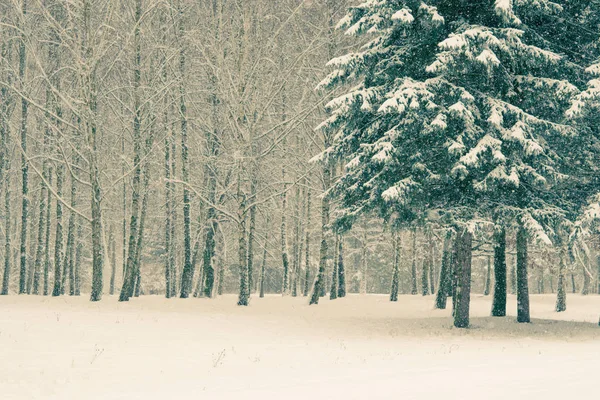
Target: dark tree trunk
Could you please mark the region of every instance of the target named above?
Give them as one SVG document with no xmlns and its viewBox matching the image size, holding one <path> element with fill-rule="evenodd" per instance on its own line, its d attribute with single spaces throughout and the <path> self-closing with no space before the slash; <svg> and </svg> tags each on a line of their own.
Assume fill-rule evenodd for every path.
<svg viewBox="0 0 600 400">
<path fill-rule="evenodd" d="M 500 317 L 506 316 L 507 283 L 506 268 L 506 233 L 504 225 L 496 224 L 494 231 L 494 285 L 493 302 L 491 316 Z"/>
<path fill-rule="evenodd" d="M 529 290 L 528 285 L 528 252 L 527 233 L 523 225 L 520 223 L 517 233 L 517 284 L 517 321 L 520 323 L 530 323 L 530 318 Z"/>
<path fill-rule="evenodd" d="M 429 283 L 430 293 L 433 295 L 435 292 L 435 272 L 434 255 L 434 251 L 435 247 L 433 241 L 433 236 L 432 227 L 428 225 L 426 233 L 426 241 L 429 248 L 425 250 L 426 252 L 426 260 L 428 268 L 429 276 Z"/>
<path fill-rule="evenodd" d="M 332 265 L 333 265 L 331 277 L 330 298 L 332 300 L 337 299 L 338 293 L 338 262 L 337 262 L 339 255 L 339 246 L 340 236 L 336 231 L 335 236 L 334 253 Z"/>
<path fill-rule="evenodd" d="M 577 292 L 576 287 L 574 272 L 569 275 L 571 276 L 572 292 L 574 295 Z"/>
<path fill-rule="evenodd" d="M 429 268 L 428 262 L 426 258 L 424 258 L 422 262 L 421 288 L 422 293 L 423 297 L 429 295 L 429 272 L 430 266 Z"/>
<path fill-rule="evenodd" d="M 398 300 L 399 284 L 399 267 L 400 249 L 400 245 L 401 239 L 400 232 L 395 232 L 393 235 L 393 249 L 394 253 L 393 264 L 393 271 L 391 288 L 390 293 L 390 301 L 395 302 Z"/>
<path fill-rule="evenodd" d="M 418 295 L 417 284 L 417 266 L 416 268 L 417 260 L 417 231 L 416 227 L 411 228 L 412 236 L 412 254 L 411 273 L 410 277 L 411 289 L 411 295 Z"/>
<path fill-rule="evenodd" d="M 471 285 L 471 269 L 472 247 L 472 234 L 467 228 L 463 228 L 457 235 L 456 244 L 456 255 L 457 259 L 455 264 L 457 268 L 456 303 L 454 317 L 454 326 L 458 328 L 465 328 L 469 326 L 470 291 Z"/>
<path fill-rule="evenodd" d="M 246 233 L 246 197 L 242 190 L 241 174 L 242 168 L 241 161 L 238 166 L 237 189 L 238 213 L 238 252 L 239 274 L 240 278 L 238 304 L 240 306 L 247 306 L 249 303 L 248 276 L 247 260 Z"/>
<path fill-rule="evenodd" d="M 54 286 L 53 289 L 52 296 L 58 296 L 62 294 L 63 290 L 62 286 L 63 282 L 62 274 L 63 264 L 63 240 L 62 211 L 62 203 L 57 200 L 56 211 L 56 221 L 55 244 L 54 260 L 55 266 Z M 64 174 L 64 167 L 59 165 L 56 169 L 57 182 L 56 191 L 58 197 L 62 197 L 62 193 Z"/>
<path fill-rule="evenodd" d="M 339 237 L 338 248 L 338 265 L 337 270 L 338 276 L 337 274 L 338 286 L 338 297 L 342 298 L 346 296 L 346 289 L 345 270 L 343 258 L 343 246 L 344 238 L 340 233 Z"/>
<path fill-rule="evenodd" d="M 22 212 L 21 225 L 20 248 L 20 265 L 19 288 L 19 294 L 26 293 L 27 250 L 27 233 L 29 209 L 29 198 L 28 175 L 29 165 L 27 157 L 27 138 L 28 134 L 27 130 L 28 108 L 29 104 L 25 97 L 21 97 L 21 124 L 20 128 L 21 140 L 21 159 L 22 181 Z M 22 25 L 21 36 L 19 43 L 19 79 L 21 92 L 25 92 L 26 88 L 25 77 L 27 65 L 27 59 L 25 30 L 25 26 Z M 22 16 L 25 21 L 27 13 L 27 0 L 21 1 L 22 9 Z"/>
<path fill-rule="evenodd" d="M 283 187 L 282 202 L 281 229 L 281 252 L 282 256 L 283 276 L 282 295 L 288 294 L 289 286 L 289 262 L 287 249 L 286 220 L 287 198 L 287 186 L 285 183 L 286 177 L 285 168 L 282 171 L 282 179 L 284 183 Z"/>
<path fill-rule="evenodd" d="M 185 80 L 186 58 L 185 47 L 183 43 L 184 39 L 185 29 L 183 21 L 184 11 L 178 1 L 179 22 L 178 20 L 179 40 L 181 42 L 179 54 L 179 73 L 180 82 L 179 89 L 180 93 L 179 102 L 179 112 L 181 120 L 181 149 L 182 179 L 185 183 L 183 189 L 183 212 L 184 234 L 184 264 L 181 282 L 181 298 L 187 298 L 191 292 L 192 286 L 192 281 L 194 273 L 191 262 L 191 234 L 190 227 L 191 223 L 190 208 L 190 192 L 187 185 L 189 178 L 187 132 L 187 112 L 186 99 Z"/>
<path fill-rule="evenodd" d="M 326 283 L 325 271 L 326 269 L 328 248 L 327 239 L 327 232 L 329 221 L 330 202 L 328 198 L 324 197 L 321 201 L 321 238 L 319 254 L 319 266 L 313 289 L 313 291 L 309 304 L 318 304 L 320 297 L 325 295 Z M 331 182 L 332 169 L 330 164 L 327 161 L 323 166 L 323 188 L 325 192 L 329 189 Z M 329 147 L 329 139 L 326 134 L 325 147 Z"/>
</svg>

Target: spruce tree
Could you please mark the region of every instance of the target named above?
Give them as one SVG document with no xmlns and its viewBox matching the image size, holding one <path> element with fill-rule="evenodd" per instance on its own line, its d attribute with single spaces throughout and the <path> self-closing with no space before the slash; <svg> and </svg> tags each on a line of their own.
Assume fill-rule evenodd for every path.
<svg viewBox="0 0 600 400">
<path fill-rule="evenodd" d="M 460 301 L 468 301 L 466 273 L 470 273 L 469 244 L 479 217 L 489 218 L 492 210 L 508 213 L 527 231 L 528 237 L 551 245 L 547 227 L 553 220 L 565 217 L 569 198 L 564 191 L 580 177 L 567 164 L 573 139 L 579 133 L 572 125 L 564 123 L 562 116 L 579 90 L 571 81 L 569 61 L 545 44 L 534 42 L 526 22 L 541 14 L 561 17 L 564 8 L 548 0 L 497 1 L 482 3 L 474 0 L 454 1 L 379 0 L 365 2 L 355 7 L 338 24 L 349 35 L 367 35 L 372 37 L 360 50 L 331 60 L 328 64 L 334 69 L 318 86 L 327 88 L 339 86 L 351 89 L 327 104 L 330 115 L 318 128 L 335 134 L 333 144 L 315 159 L 324 161 L 334 158 L 347 159 L 346 169 L 328 194 L 341 200 L 335 216 L 336 223 L 348 226 L 360 215 L 370 210 L 379 210 L 384 216 L 394 212 L 408 220 L 418 213 L 436 211 L 459 232 L 457 285 L 462 291 L 458 297 L 456 324 L 463 327 L 468 321 L 468 308 Z"/>
</svg>

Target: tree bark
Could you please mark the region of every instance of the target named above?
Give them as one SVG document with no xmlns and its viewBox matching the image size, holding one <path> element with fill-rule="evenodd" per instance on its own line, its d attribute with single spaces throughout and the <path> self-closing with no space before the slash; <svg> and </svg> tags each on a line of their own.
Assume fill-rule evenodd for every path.
<svg viewBox="0 0 600 400">
<path fill-rule="evenodd" d="M 417 260 L 417 231 L 416 227 L 411 228 L 412 236 L 412 252 L 411 275 L 410 277 L 411 281 L 411 295 L 417 295 L 418 292 L 417 287 L 417 266 L 416 268 Z"/>
<path fill-rule="evenodd" d="M 339 246 L 340 236 L 336 231 L 335 236 L 334 253 L 332 266 L 333 265 L 331 277 L 330 298 L 332 300 L 337 299 L 338 295 L 338 268 Z"/>
<path fill-rule="evenodd" d="M 52 296 L 60 296 L 63 292 L 63 280 L 62 275 L 64 250 L 63 249 L 62 203 L 57 200 L 56 211 L 56 220 L 55 243 L 54 259 L 55 267 L 54 284 Z M 58 197 L 62 197 L 62 193 L 64 176 L 64 167 L 59 165 L 56 169 L 57 184 L 56 191 Z"/>
<path fill-rule="evenodd" d="M 190 192 L 188 187 L 189 177 L 187 132 L 188 126 L 187 117 L 185 71 L 186 73 L 186 55 L 184 43 L 185 28 L 184 23 L 184 11 L 179 0 L 177 4 L 179 16 L 178 26 L 180 46 L 179 57 L 179 71 L 180 75 L 179 96 L 179 110 L 181 121 L 181 145 L 182 179 L 184 181 L 183 194 L 183 212 L 184 234 L 184 264 L 181 282 L 181 298 L 187 298 L 191 291 L 194 272 L 191 261 L 191 236 L 190 227 L 191 223 L 190 208 Z"/>
<path fill-rule="evenodd" d="M 24 95 L 21 99 L 21 124 L 20 128 L 21 140 L 21 153 L 22 189 L 22 212 L 21 225 L 20 248 L 20 264 L 19 287 L 19 294 L 24 294 L 26 290 L 27 252 L 27 233 L 29 209 L 29 195 L 28 178 L 29 164 L 27 158 L 27 142 L 28 130 L 27 132 L 28 106 L 29 104 Z M 27 66 L 26 37 L 25 35 L 26 27 L 21 25 L 21 39 L 19 42 L 19 79 L 21 91 L 25 93 L 26 87 L 25 83 Z M 23 21 L 27 18 L 27 0 L 22 0 L 21 5 L 21 9 Z"/>
<path fill-rule="evenodd" d="M 530 318 L 529 290 L 528 285 L 528 252 L 527 233 L 523 225 L 520 223 L 517 233 L 517 315 L 517 322 L 522 323 L 530 323 Z"/>
<path fill-rule="evenodd" d="M 305 252 L 305 276 L 303 292 L 303 296 L 306 297 L 308 296 L 310 287 L 310 273 L 311 269 L 310 264 L 310 237 L 311 215 L 311 191 L 310 186 L 307 190 L 306 199 L 307 204 L 306 213 Z"/>
<path fill-rule="evenodd" d="M 557 244 L 559 247 L 559 265 L 558 272 L 557 295 L 556 305 L 555 308 L 556 312 L 561 312 L 566 311 L 566 294 L 564 278 L 566 263 L 567 251 L 560 238 L 557 240 Z"/>
<path fill-rule="evenodd" d="M 338 285 L 338 296 L 336 297 L 342 298 L 346 296 L 346 288 L 345 269 L 343 255 L 343 247 L 344 237 L 340 233 L 339 237 L 338 248 L 338 265 L 337 269 L 338 277 L 337 275 Z"/>
<path fill-rule="evenodd" d="M 50 257 L 50 246 L 51 224 L 51 220 L 52 198 L 49 190 L 47 194 L 46 221 L 45 226 L 46 230 L 45 234 L 44 253 L 43 291 L 43 295 L 46 296 L 49 294 L 49 273 L 51 260 Z M 48 185 L 52 185 L 52 168 L 48 166 Z"/>
<path fill-rule="evenodd" d="M 259 296 L 260 298 L 264 298 L 265 292 L 265 271 L 266 267 L 267 249 L 267 245 L 266 241 L 265 241 L 263 249 L 263 256 L 261 268 L 260 279 L 260 291 Z M 268 218 L 267 221 L 268 222 Z M 267 224 L 268 227 L 268 223 Z"/>
<path fill-rule="evenodd" d="M 470 292 L 471 286 L 471 269 L 472 247 L 472 234 L 467 228 L 463 228 L 457 235 L 456 244 L 456 249 L 457 263 L 456 261 L 457 272 L 456 303 L 454 317 L 454 326 L 458 328 L 467 328 L 469 324 Z"/>
<path fill-rule="evenodd" d="M 426 250 L 426 259 L 428 264 L 430 292 L 432 295 L 435 294 L 435 275 L 434 250 L 436 247 L 433 241 L 433 236 L 432 227 L 428 226 L 427 230 L 426 235 L 427 242 L 429 247 Z"/>
<path fill-rule="evenodd" d="M 114 234 L 113 230 L 113 226 L 111 223 L 109 231 L 109 244 L 111 264 L 111 270 L 109 290 L 109 295 L 114 295 L 115 289 L 116 262 L 116 246 Z"/>
<path fill-rule="evenodd" d="M 497 224 L 494 229 L 494 285 L 493 302 L 491 316 L 500 317 L 506 316 L 507 283 L 506 268 L 506 233 L 504 225 Z"/>
<path fill-rule="evenodd" d="M 394 250 L 393 266 L 392 283 L 390 293 L 390 301 L 395 302 L 398 300 L 399 284 L 399 267 L 400 249 L 401 239 L 400 232 L 394 232 L 393 235 L 393 252 Z"/>
</svg>

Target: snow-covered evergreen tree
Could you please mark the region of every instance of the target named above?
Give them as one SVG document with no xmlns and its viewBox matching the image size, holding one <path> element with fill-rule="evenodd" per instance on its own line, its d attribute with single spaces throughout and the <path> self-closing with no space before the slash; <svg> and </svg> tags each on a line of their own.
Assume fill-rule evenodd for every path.
<svg viewBox="0 0 600 400">
<path fill-rule="evenodd" d="M 549 245 L 548 227 L 578 208 L 578 202 L 567 193 L 580 180 L 573 162 L 574 143 L 585 144 L 585 139 L 572 125 L 564 123 L 564 115 L 579 90 L 572 82 L 573 63 L 553 50 L 547 40 L 529 40 L 533 34 L 522 21 L 540 16 L 560 16 L 564 9 L 559 4 L 546 0 L 449 1 L 445 0 L 368 0 L 350 10 L 338 25 L 348 35 L 373 36 L 360 50 L 331 60 L 328 64 L 333 70 L 318 87 L 344 86 L 351 89 L 328 103 L 331 116 L 317 128 L 335 132 L 333 145 L 316 158 L 321 159 L 332 157 L 348 160 L 344 173 L 329 194 L 340 198 L 341 204 L 335 216 L 336 223 L 349 226 L 360 213 L 373 209 L 378 210 L 385 216 L 394 213 L 410 220 L 417 214 L 437 210 L 458 220 L 468 220 L 478 216 L 490 216 L 491 210 L 514 219 L 527 234 Z M 528 321 L 528 316 L 519 317 L 520 321 Z"/>
<path fill-rule="evenodd" d="M 551 214 L 563 215 L 561 195 L 556 192 L 574 177 L 565 174 L 564 143 L 576 134 L 574 127 L 562 123 L 564 113 L 579 90 L 567 80 L 568 62 L 555 52 L 528 44 L 520 13 L 560 13 L 562 9 L 558 4 L 544 0 L 498 0 L 494 2 L 451 1 L 369 0 L 356 7 L 337 25 L 349 35 L 373 35 L 372 39 L 358 51 L 333 59 L 329 63 L 334 69 L 319 86 L 352 85 L 350 91 L 328 103 L 331 116 L 318 127 L 336 132 L 335 143 L 319 157 L 341 157 L 349 160 L 345 172 L 332 191 L 343 199 L 336 218 L 339 223 L 351 222 L 355 216 L 368 209 L 395 210 L 409 216 L 418 210 L 433 209 L 462 212 L 466 209 L 482 212 L 502 207 L 519 215 L 529 232 L 549 244 L 549 240 L 540 223 Z"/>
</svg>

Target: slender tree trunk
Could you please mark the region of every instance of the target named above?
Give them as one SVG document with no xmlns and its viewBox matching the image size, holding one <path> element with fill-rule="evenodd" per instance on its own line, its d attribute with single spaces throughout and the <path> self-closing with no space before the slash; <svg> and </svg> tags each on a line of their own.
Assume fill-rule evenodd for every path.
<svg viewBox="0 0 600 400">
<path fill-rule="evenodd" d="M 300 192 L 299 187 L 300 186 L 296 185 L 294 200 L 295 202 L 293 218 L 294 228 L 294 232 L 292 250 L 292 265 L 291 288 L 291 293 L 293 297 L 297 297 L 298 291 L 298 278 L 299 274 L 298 272 L 300 267 L 299 262 L 300 258 L 299 256 L 300 248 L 299 250 L 300 236 L 300 217 L 299 212 L 300 196 Z"/>
<path fill-rule="evenodd" d="M 559 265 L 558 272 L 557 295 L 557 299 L 555 308 L 556 312 L 561 312 L 566 311 L 566 294 L 564 278 L 565 272 L 566 263 L 567 251 L 561 240 L 559 238 L 557 245 L 559 245 Z"/>
<path fill-rule="evenodd" d="M 171 219 L 171 233 L 170 237 L 171 243 L 171 248 L 169 265 L 171 270 L 170 274 L 171 278 L 171 293 L 173 297 L 177 295 L 179 264 L 176 255 L 178 246 L 177 245 L 177 221 L 176 198 L 176 188 L 174 184 L 170 185 L 171 193 L 171 202 L 172 200 L 171 210 L 172 214 Z M 171 148 L 171 176 L 176 176 L 176 142 L 174 137 L 172 135 Z"/>
<path fill-rule="evenodd" d="M 0 165 L 0 169 L 4 171 L 6 176 L 4 180 L 4 225 L 4 262 L 2 288 L 0 295 L 9 295 L 9 289 L 11 266 L 11 233 L 12 229 L 11 218 L 11 187 L 10 183 L 11 167 L 9 149 L 9 135 L 6 111 L 7 105 L 3 104 L 3 108 L 1 117 L 0 126 L 2 137 L 2 147 L 0 150 L 4 155 L 4 165 Z M 6 99 L 4 92 L 2 98 Z M 3 180 L 0 180 L 2 186 Z"/>
<path fill-rule="evenodd" d="M 49 273 L 51 260 L 50 257 L 50 246 L 51 224 L 51 220 L 52 198 L 49 190 L 47 194 L 46 221 L 45 226 L 46 232 L 45 232 L 44 255 L 44 261 L 43 284 L 43 295 L 46 296 L 49 294 Z M 52 185 L 52 168 L 48 167 L 47 173 L 48 179 L 48 185 Z"/>
<path fill-rule="evenodd" d="M 171 167 L 170 154 L 170 141 L 167 134 L 165 137 L 165 212 L 165 280 L 166 283 L 165 288 L 165 297 L 170 299 L 173 295 L 171 285 L 171 281 L 174 277 L 171 276 L 171 257 L 172 253 L 171 236 L 171 222 L 172 212 L 171 208 L 172 202 L 170 197 L 171 193 L 170 182 L 171 177 L 170 174 Z M 165 112 L 164 121 L 164 125 L 163 129 L 167 129 L 166 114 Z"/>
<path fill-rule="evenodd" d="M 457 259 L 455 264 L 457 268 L 456 303 L 454 317 L 454 326 L 458 328 L 465 328 L 469 326 L 470 291 L 471 287 L 471 269 L 472 247 L 472 234 L 467 228 L 463 228 L 457 235 L 456 244 L 456 255 Z"/>
<path fill-rule="evenodd" d="M 590 290 L 590 275 L 589 275 L 586 267 L 590 265 L 588 256 L 584 253 L 583 255 L 582 266 L 582 274 L 583 278 L 582 282 L 581 295 L 585 296 L 589 294 Z"/>
<path fill-rule="evenodd" d="M 527 233 L 523 225 L 519 223 L 519 227 L 517 233 L 517 315 L 517 321 L 520 323 L 530 323 L 529 287 L 528 289 L 528 264 Z"/>
<path fill-rule="evenodd" d="M 191 235 L 190 228 L 191 224 L 190 205 L 190 192 L 188 187 L 189 177 L 187 131 L 188 127 L 187 118 L 186 93 L 185 87 L 186 87 L 185 77 L 186 73 L 186 55 L 184 43 L 185 38 L 184 11 L 179 0 L 177 4 L 179 13 L 178 30 L 180 44 L 179 55 L 179 84 L 179 110 L 181 121 L 181 145 L 182 179 L 185 184 L 183 188 L 183 212 L 184 234 L 184 264 L 181 282 L 181 298 L 187 298 L 191 291 L 194 272 L 192 268 L 191 257 Z"/>
<path fill-rule="evenodd" d="M 45 227 L 46 209 L 46 203 L 49 191 L 44 182 L 42 182 L 41 194 L 40 195 L 38 227 L 37 244 L 35 256 L 35 261 L 33 283 L 33 294 L 38 295 L 40 292 L 40 274 L 42 266 L 44 246 L 44 235 L 46 231 Z M 42 168 L 42 174 L 43 180 L 48 180 L 47 171 L 47 166 L 45 162 Z"/>
<path fill-rule="evenodd" d="M 310 264 L 310 237 L 311 215 L 311 191 L 310 187 L 307 189 L 306 200 L 307 205 L 306 210 L 306 216 L 305 249 L 305 276 L 303 294 L 304 298 L 308 296 L 310 287 L 310 273 L 311 269 Z"/>
<path fill-rule="evenodd" d="M 149 184 L 149 166 L 146 161 L 144 169 L 144 179 L 143 186 L 144 192 L 141 209 L 139 229 L 137 238 L 135 259 L 133 268 L 134 268 L 135 279 L 134 286 L 134 296 L 139 297 L 141 290 L 141 262 L 146 215 L 147 215 Z M 151 149 L 152 139 L 149 139 L 145 156 L 147 156 Z"/>
<path fill-rule="evenodd" d="M 263 249 L 263 255 L 261 268 L 260 279 L 260 291 L 259 296 L 260 298 L 264 298 L 265 292 L 265 272 L 266 268 L 267 250 L 267 242 L 265 241 Z M 267 227 L 268 225 L 268 218 L 267 220 Z"/>
<path fill-rule="evenodd" d="M 102 225 L 101 192 L 98 153 L 97 105 L 97 91 L 96 72 L 92 65 L 86 65 L 84 79 L 86 83 L 84 87 L 85 92 L 86 118 L 85 124 L 87 143 L 89 149 L 88 162 L 90 170 L 91 194 L 91 211 L 92 221 L 91 225 L 92 245 L 92 285 L 90 297 L 90 301 L 101 301 L 103 286 L 103 256 Z M 90 42 L 92 38 L 91 15 L 92 2 L 88 0 L 83 0 L 83 17 L 84 31 L 82 48 L 84 49 L 86 62 L 91 63 L 94 56 L 94 45 Z"/>
<path fill-rule="evenodd" d="M 338 298 L 342 298 L 346 296 L 346 289 L 345 268 L 343 258 L 343 247 L 344 237 L 340 233 L 338 244 L 338 265 L 337 270 L 338 274 L 337 279 L 338 277 Z"/>
<path fill-rule="evenodd" d="M 286 169 L 282 169 L 282 179 L 284 183 L 283 189 L 282 200 L 281 232 L 281 241 L 283 273 L 283 277 L 282 294 L 284 295 L 288 294 L 289 286 L 289 264 L 287 248 L 286 221 L 287 197 L 287 186 L 285 182 L 286 177 L 285 170 Z"/>
<path fill-rule="evenodd" d="M 247 253 L 248 282 L 248 296 L 250 296 L 254 290 L 254 281 L 253 277 L 254 273 L 254 248 L 256 224 L 256 206 L 251 204 L 249 211 L 249 219 L 250 217 L 248 234 Z M 257 166 L 256 165 L 252 167 L 253 169 L 253 174 L 250 185 L 250 200 L 252 203 L 256 202 L 256 192 L 257 190 L 256 173 Z"/>
<path fill-rule="evenodd" d="M 56 211 L 56 221 L 55 242 L 54 261 L 55 267 L 54 284 L 52 296 L 58 296 L 63 293 L 62 286 L 63 278 L 62 280 L 63 258 L 63 240 L 62 211 L 62 203 L 57 200 Z M 56 191 L 58 197 L 62 197 L 62 192 L 64 176 L 64 166 L 57 166 L 56 171 L 57 182 Z"/>
<path fill-rule="evenodd" d="M 361 271 L 360 294 L 367 294 L 367 280 L 368 258 L 367 260 L 368 252 L 368 225 L 366 219 L 363 228 L 362 246 L 361 265 Z"/>
<path fill-rule="evenodd" d="M 78 297 L 81 293 L 81 278 L 82 258 L 83 244 L 82 240 L 83 236 L 83 226 L 80 219 L 77 225 L 76 252 L 75 253 L 75 269 L 74 273 L 75 279 L 75 291 L 74 295 Z"/>
<path fill-rule="evenodd" d="M 243 166 L 241 161 L 239 161 L 237 175 L 237 193 L 236 197 L 238 202 L 238 252 L 239 274 L 240 278 L 238 304 L 240 306 L 247 306 L 249 303 L 248 278 L 247 257 L 246 226 L 246 196 L 242 189 L 242 172 Z"/>
<path fill-rule="evenodd" d="M 339 247 L 340 235 L 336 231 L 335 236 L 334 252 L 332 273 L 331 278 L 330 299 L 332 300 L 337 299 L 338 295 L 338 267 Z"/>
<path fill-rule="evenodd" d="M 109 231 L 109 247 L 111 262 L 111 270 L 109 290 L 109 295 L 114 295 L 115 289 L 116 262 L 116 246 L 114 234 L 113 230 L 113 226 L 111 223 Z"/>
<path fill-rule="evenodd" d="M 128 247 L 125 274 L 119 298 L 119 301 L 127 301 L 134 295 L 135 283 L 137 277 L 135 269 L 136 253 L 136 247 L 138 236 L 141 183 L 141 174 L 142 170 L 141 161 L 142 154 L 141 135 L 141 102 L 140 97 L 141 73 L 140 69 L 141 57 L 140 28 L 142 13 L 142 7 L 141 0 L 136 0 L 135 5 L 134 50 L 133 91 L 134 104 L 133 133 L 134 158 L 133 162 L 134 170 L 132 181 L 132 191 L 131 214 Z"/>
<path fill-rule="evenodd" d="M 29 207 L 29 198 L 28 175 L 29 166 L 27 158 L 27 136 L 28 102 L 23 95 L 21 99 L 21 124 L 20 128 L 21 138 L 21 153 L 22 189 L 22 212 L 21 225 L 20 248 L 20 265 L 19 288 L 19 295 L 26 292 L 27 251 L 27 234 Z M 26 39 L 25 34 L 26 30 L 26 26 L 21 26 L 21 39 L 19 42 L 19 77 L 20 87 L 23 93 L 26 89 L 26 72 L 27 64 Z M 23 21 L 27 18 L 27 0 L 22 0 L 21 7 Z"/>
<path fill-rule="evenodd" d="M 435 309 L 445 309 L 448 295 L 448 289 L 450 285 L 451 277 L 450 264 L 452 240 L 452 231 L 447 229 L 443 244 L 442 258 L 441 263 L 438 290 L 436 294 Z"/>
<path fill-rule="evenodd" d="M 399 284 L 399 263 L 400 253 L 401 237 L 400 232 L 394 232 L 392 236 L 394 256 L 393 261 L 393 268 L 392 281 L 390 295 L 390 301 L 395 302 L 398 300 Z"/>
<path fill-rule="evenodd" d="M 506 268 L 506 231 L 504 226 L 500 224 L 496 224 L 494 231 L 494 285 L 493 302 L 491 316 L 500 317 L 506 316 L 507 283 Z"/>
<path fill-rule="evenodd" d="M 511 262 L 510 275 L 510 280 L 511 294 L 514 294 L 513 295 L 517 293 L 517 284 L 516 263 L 516 256 L 515 258 L 514 256 L 512 264 Z"/>
<path fill-rule="evenodd" d="M 69 295 L 73 296 L 75 292 L 74 256 L 75 254 L 75 221 L 76 217 L 75 213 L 71 211 L 69 217 L 67 239 L 67 244 L 65 265 L 68 267 L 69 281 Z M 77 194 L 77 186 L 74 177 L 71 177 L 71 199 L 70 203 L 72 209 L 75 209 L 77 204 L 76 200 Z M 114 286 L 114 277 L 111 281 Z M 77 164 L 77 158 L 75 158 L 75 164 Z M 114 260 L 113 261 L 113 270 L 114 268 Z"/>
<path fill-rule="evenodd" d="M 426 234 L 426 238 L 428 245 L 428 249 L 426 249 L 426 259 L 428 266 L 429 276 L 430 292 L 432 295 L 435 294 L 435 269 L 434 256 L 435 246 L 433 240 L 433 234 L 432 227 L 429 225 Z"/>
<path fill-rule="evenodd" d="M 488 296 L 490 294 L 491 282 L 491 258 L 492 257 L 488 256 L 486 258 L 487 264 L 485 281 L 484 286 L 484 296 Z"/>
<path fill-rule="evenodd" d="M 32 293 L 33 283 L 33 279 L 35 264 L 33 255 L 35 254 L 36 242 L 35 218 L 29 218 L 30 222 L 29 237 L 28 244 L 29 242 L 29 247 L 27 259 L 27 266 L 26 289 L 26 294 L 30 295 Z M 35 190 L 34 193 L 33 201 L 30 200 L 30 207 L 33 211 L 37 205 L 38 207 L 38 195 L 39 191 Z"/>
<path fill-rule="evenodd" d="M 600 294 L 600 255 L 598 255 L 597 258 L 597 273 L 596 278 L 597 294 Z M 8 193 L 8 190 L 7 191 Z"/>
<path fill-rule="evenodd" d="M 422 295 L 425 296 L 429 295 L 429 280 L 428 282 L 429 275 L 429 271 L 430 267 L 426 258 L 424 258 L 422 262 L 422 268 L 421 283 Z M 424 249 L 425 252 L 429 251 L 426 249 Z"/>
<path fill-rule="evenodd" d="M 577 292 L 576 287 L 574 272 L 569 275 L 571 276 L 572 292 L 574 295 Z"/>
<path fill-rule="evenodd" d="M 412 231 L 412 253 L 411 276 L 411 295 L 415 295 L 418 293 L 417 288 L 417 266 L 416 268 L 417 260 L 417 230 L 414 226 L 411 231 Z"/>
</svg>

